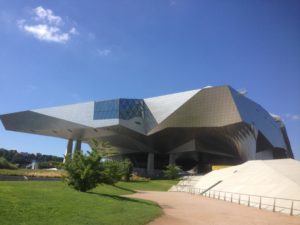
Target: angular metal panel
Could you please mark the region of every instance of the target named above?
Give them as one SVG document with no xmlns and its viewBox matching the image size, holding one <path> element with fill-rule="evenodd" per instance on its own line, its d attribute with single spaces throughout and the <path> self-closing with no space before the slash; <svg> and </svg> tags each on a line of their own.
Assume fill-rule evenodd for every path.
<svg viewBox="0 0 300 225">
<path fill-rule="evenodd" d="M 274 147 L 282 148 L 286 148 L 283 136 L 281 132 L 280 127 L 274 119 L 266 110 L 256 103 L 244 96 L 239 94 L 238 92 L 231 88 L 231 92 L 235 103 L 241 116 L 242 120 L 261 132 L 268 140 Z"/>
<path fill-rule="evenodd" d="M 159 123 L 160 123 L 173 113 L 176 110 L 180 107 L 192 97 L 202 89 L 196 89 L 198 90 L 193 90 L 189 91 L 166 95 L 144 99 L 145 102 L 158 124 Z"/>
<path fill-rule="evenodd" d="M 220 127 L 235 123 L 242 121 L 241 120 L 239 113 L 233 101 L 229 88 L 225 86 L 219 87 L 204 89 L 200 91 L 191 98 L 169 116 L 157 126 L 148 133 L 152 134 L 159 131 L 169 127 Z"/>
</svg>

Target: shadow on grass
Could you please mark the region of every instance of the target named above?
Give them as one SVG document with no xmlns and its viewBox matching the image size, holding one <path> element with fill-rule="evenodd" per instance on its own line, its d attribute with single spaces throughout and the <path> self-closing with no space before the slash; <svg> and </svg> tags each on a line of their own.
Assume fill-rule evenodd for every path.
<svg viewBox="0 0 300 225">
<path fill-rule="evenodd" d="M 137 192 L 131 189 L 126 188 L 116 185 L 112 185 L 112 186 L 121 190 L 127 191 L 131 193 L 135 193 Z"/>
<path fill-rule="evenodd" d="M 85 192 L 88 194 L 97 195 L 97 196 L 110 198 L 120 201 L 125 201 L 138 203 L 147 205 L 152 206 L 157 206 L 157 204 L 155 203 L 153 203 L 142 200 L 131 198 L 129 198 L 121 196 L 108 194 L 104 194 L 92 192 Z"/>
</svg>

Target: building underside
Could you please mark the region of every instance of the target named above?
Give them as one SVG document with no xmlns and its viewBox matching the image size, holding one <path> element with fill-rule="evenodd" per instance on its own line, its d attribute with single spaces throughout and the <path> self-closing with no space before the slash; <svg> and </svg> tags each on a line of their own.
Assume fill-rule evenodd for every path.
<svg viewBox="0 0 300 225">
<path fill-rule="evenodd" d="M 237 164 L 249 160 L 259 159 L 294 158 L 285 127 L 279 117 L 270 114 L 258 104 L 238 92 L 229 86 L 218 86 L 144 99 L 120 99 L 91 102 L 12 113 L 0 116 L 2 122 L 7 130 L 59 137 L 68 139 L 67 152 L 71 153 L 73 148 L 73 141 L 76 141 L 75 149 L 81 149 L 81 142 L 90 143 L 93 138 L 102 141 L 107 141 L 118 150 L 121 158 L 127 157 L 131 159 L 135 167 L 147 169 L 148 174 L 154 173 L 154 169 L 162 169 L 170 163 L 178 165 L 185 170 L 196 169 L 200 171 L 204 171 L 214 164 Z"/>
</svg>

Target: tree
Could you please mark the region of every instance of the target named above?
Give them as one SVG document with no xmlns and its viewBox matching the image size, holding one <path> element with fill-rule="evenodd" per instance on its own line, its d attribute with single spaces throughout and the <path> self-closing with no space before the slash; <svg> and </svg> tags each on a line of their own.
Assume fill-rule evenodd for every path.
<svg viewBox="0 0 300 225">
<path fill-rule="evenodd" d="M 113 147 L 111 146 L 109 142 L 105 141 L 98 142 L 97 140 L 93 139 L 92 140 L 92 148 L 96 150 L 99 155 L 103 158 L 108 158 L 120 154 L 120 152 Z"/>
<path fill-rule="evenodd" d="M 82 192 L 85 192 L 96 187 L 98 184 L 104 182 L 102 173 L 104 169 L 102 164 L 100 163 L 101 157 L 98 153 L 96 149 L 92 148 L 92 152 L 87 152 L 87 154 L 84 154 L 80 151 L 75 151 L 74 155 L 72 160 L 71 155 L 66 155 L 66 161 L 64 167 L 68 174 L 68 176 L 64 179 L 67 181 L 68 185 L 73 187 L 73 188 Z"/>
<path fill-rule="evenodd" d="M 104 183 L 109 184 L 114 184 L 122 179 L 124 172 L 123 167 L 123 163 L 119 161 L 113 160 L 109 160 L 104 162 L 103 161 L 103 165 L 104 169 L 102 173 L 102 178 Z"/>
<path fill-rule="evenodd" d="M 72 160 L 71 155 L 67 155 L 64 167 L 68 173 L 68 175 L 65 179 L 70 187 L 71 186 L 75 189 L 84 192 L 91 189 L 95 188 L 99 184 L 104 183 L 109 184 L 113 184 L 119 181 L 124 175 L 124 163 L 119 161 L 113 160 L 101 160 L 103 156 L 109 155 L 113 153 L 112 148 L 108 142 L 100 143 L 93 139 L 92 151 L 86 153 L 88 154 L 83 154 L 82 151 L 75 151 L 73 158 Z"/>
<path fill-rule="evenodd" d="M 166 178 L 171 179 L 175 179 L 179 177 L 180 168 L 177 166 L 173 164 L 169 164 L 164 171 L 164 174 Z"/>
<path fill-rule="evenodd" d="M 17 169 L 16 165 L 13 164 L 7 161 L 4 157 L 0 157 L 0 169 Z"/>
</svg>

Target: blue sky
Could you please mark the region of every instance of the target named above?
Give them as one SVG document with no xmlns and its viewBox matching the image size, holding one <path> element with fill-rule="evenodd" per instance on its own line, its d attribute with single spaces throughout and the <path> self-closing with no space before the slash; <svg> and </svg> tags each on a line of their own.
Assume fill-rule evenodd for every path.
<svg viewBox="0 0 300 225">
<path fill-rule="evenodd" d="M 95 100 L 123 97 L 141 98 L 200 88 L 204 86 L 228 84 L 237 89 L 246 89 L 249 97 L 260 104 L 270 112 L 281 116 L 285 123 L 295 155 L 300 160 L 300 1 L 284 0 L 219 1 L 209 0 L 131 0 L 107 1 L 101 0 L 89 1 L 53 0 L 49 1 L 11 0 L 0 0 L 0 114 L 31 109 Z M 0 124 L 0 147 L 47 154 L 63 155 L 66 147 L 66 140 L 7 131 Z"/>
</svg>

